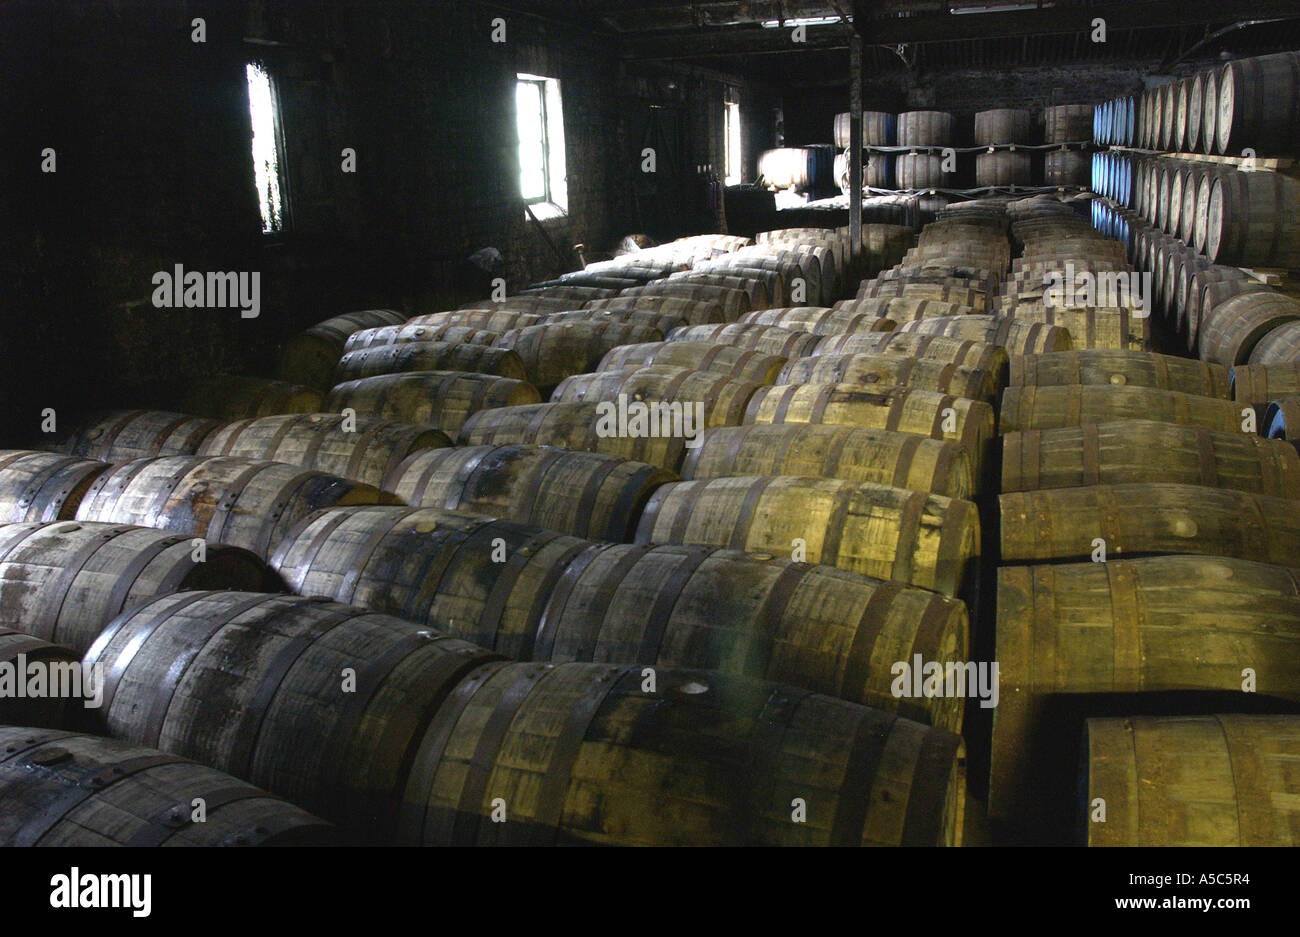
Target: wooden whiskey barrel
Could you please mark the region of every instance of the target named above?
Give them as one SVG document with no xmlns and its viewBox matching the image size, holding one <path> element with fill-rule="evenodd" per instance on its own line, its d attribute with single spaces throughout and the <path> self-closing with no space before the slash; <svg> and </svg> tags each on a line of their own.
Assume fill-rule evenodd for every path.
<svg viewBox="0 0 1300 937">
<path fill-rule="evenodd" d="M 1290 363 L 1241 366 L 1233 367 L 1230 377 L 1233 399 L 1244 404 L 1266 404 L 1279 395 L 1300 393 L 1300 361 Z"/>
<path fill-rule="evenodd" d="M 899 146 L 947 146 L 952 144 L 955 131 L 955 119 L 951 113 L 935 111 L 918 110 L 900 113 L 897 117 L 897 137 Z"/>
<path fill-rule="evenodd" d="M 1236 295 L 1214 306 L 1209 318 L 1203 321 L 1200 330 L 1200 354 L 1203 359 L 1229 367 L 1246 363 L 1251 360 L 1253 349 L 1272 331 L 1290 322 L 1300 321 L 1300 301 L 1274 291 L 1258 291 Z"/>
<path fill-rule="evenodd" d="M 1288 440 L 1293 444 L 1300 440 L 1300 395 L 1285 395 L 1270 401 L 1267 407 L 1261 430 L 1269 439 Z"/>
<path fill-rule="evenodd" d="M 1242 432 L 1224 432 L 1145 420 L 1126 421 L 1009 433 L 1003 438 L 1002 491 L 1008 492 L 1105 484 L 1172 483 L 1230 489 L 1279 498 L 1300 498 L 1300 456 L 1295 447 Z"/>
<path fill-rule="evenodd" d="M 952 596 L 968 594 L 974 583 L 979 552 L 979 519 L 973 502 L 885 486 L 831 479 L 779 476 L 736 476 L 674 483 L 658 487 L 645 508 L 637 534 L 637 543 L 699 544 L 758 552 L 786 553 L 796 541 L 804 545 L 807 561 L 913 585 Z"/>
<path fill-rule="evenodd" d="M 500 334 L 511 330 L 537 325 L 542 319 L 544 313 L 526 311 L 517 308 L 493 307 L 439 312 L 421 315 L 410 319 L 406 322 L 406 328 L 421 327 L 428 329 L 437 329 L 453 326 Z M 570 302 L 559 303 L 557 308 L 545 311 L 562 311 L 574 305 Z"/>
<path fill-rule="evenodd" d="M 115 410 L 93 415 L 50 449 L 72 456 L 111 462 L 166 455 L 194 455 L 206 437 L 222 423 L 217 420 L 166 411 L 142 410 Z"/>
<path fill-rule="evenodd" d="M 1050 106 L 1045 108 L 1043 113 L 1044 127 L 1044 142 L 1052 144 L 1087 142 L 1092 139 L 1091 125 L 1092 115 L 1092 105 L 1076 104 Z"/>
<path fill-rule="evenodd" d="M 328 474 L 270 461 L 220 456 L 176 456 L 132 461 L 114 467 L 94 482 L 77 511 L 77 520 L 119 524 L 137 524 L 248 549 L 262 557 L 267 557 L 296 521 L 310 512 L 329 506 L 365 503 L 384 503 L 394 499 L 375 488 Z"/>
<path fill-rule="evenodd" d="M 981 479 L 996 435 L 994 410 L 989 404 L 963 397 L 910 388 L 890 387 L 868 390 L 853 384 L 790 384 L 759 388 L 751 398 L 744 422 L 750 424 L 817 423 L 868 427 L 910 433 L 934 439 L 950 439 L 963 445 L 970 455 L 975 479 Z"/>
<path fill-rule="evenodd" d="M 335 384 L 380 375 L 424 371 L 457 371 L 500 376 L 520 380 L 529 379 L 524 364 L 516 353 L 508 349 L 481 344 L 460 344 L 421 342 L 404 342 L 359 349 L 344 354 L 337 363 L 333 378 Z"/>
<path fill-rule="evenodd" d="M 1300 846 L 1296 800 L 1300 792 L 1293 769 L 1295 740 L 1300 731 L 1300 717 L 1285 715 L 1222 715 L 1088 719 L 1083 744 L 1086 761 L 1085 783 L 1081 788 L 1080 816 L 1099 797 L 1107 803 L 1106 823 L 1082 823 L 1089 846 Z M 1154 777 L 1171 780 L 1161 785 L 1142 784 L 1139 780 Z"/>
<path fill-rule="evenodd" d="M 76 729 L 86 722 L 86 708 L 94 704 L 97 678 L 93 674 L 80 672 L 79 654 L 72 649 L 48 642 L 24 631 L 0 626 L 0 667 L 6 675 L 3 681 L 4 693 L 0 695 L 0 726 L 21 726 L 51 729 Z M 30 679 L 33 675 L 30 664 L 37 664 L 41 671 L 40 682 L 33 685 Z M 13 806 L 6 802 L 6 814 Z M 28 695 L 34 689 L 37 695 Z"/>
<path fill-rule="evenodd" d="M 419 748 L 403 803 L 402 844 L 817 845 L 960 845 L 965 751 L 958 736 L 878 710 L 773 684 L 702 671 L 662 669 L 647 693 L 641 667 L 578 663 L 550 664 L 487 665 L 470 676 L 434 717 Z M 790 823 L 793 797 L 807 806 L 807 822 Z M 509 823 L 490 822 L 502 802 L 509 804 Z"/>
<path fill-rule="evenodd" d="M 1255 669 L 1259 694 L 1299 701 L 1300 609 L 1295 571 L 1263 564 L 1206 556 L 1163 556 L 1140 559 L 1002 568 L 999 572 L 996 658 L 1000 663 L 1001 695 L 994 719 L 989 815 L 1014 819 L 1022 811 L 1038 812 L 1053 803 L 1068 804 L 1079 783 L 1075 763 L 1061 765 L 1058 761 L 1079 738 L 1078 725 L 1061 722 L 1061 709 L 1081 722 L 1107 694 L 1178 693 L 1185 712 L 1192 693 L 1240 696 L 1243 666 Z M 1057 771 L 1064 775 L 1065 790 L 1048 789 L 1044 776 Z"/>
<path fill-rule="evenodd" d="M 1073 346 L 1070 333 L 1067 329 L 1039 322 L 1028 322 L 1011 317 L 963 315 L 957 316 L 925 319 L 907 322 L 900 326 L 900 331 L 982 342 L 1002 346 L 1011 354 L 1028 354 L 1070 350 Z"/>
<path fill-rule="evenodd" d="M 594 310 L 648 310 L 681 318 L 690 326 L 725 322 L 725 313 L 720 303 L 694 300 L 664 295 L 652 296 L 631 295 L 612 298 L 588 303 L 587 308 Z"/>
<path fill-rule="evenodd" d="M 329 413 L 308 414 L 277 416 L 232 422 L 223 426 L 208 438 L 197 454 L 204 456 L 229 456 L 276 461 L 331 474 L 380 488 L 386 475 L 414 452 L 451 446 L 453 441 L 439 430 L 384 420 L 364 419 Z"/>
<path fill-rule="evenodd" d="M 406 504 L 461 511 L 513 520 L 568 534 L 601 540 L 630 541 L 641 511 L 652 491 L 660 485 L 678 479 L 675 473 L 642 463 L 594 453 L 535 446 L 473 446 L 423 451 L 412 455 L 386 477 L 383 488 L 396 494 Z"/>
<path fill-rule="evenodd" d="M 0 523 L 14 523 L 65 520 L 73 517 L 86 493 L 96 479 L 112 467 L 106 462 L 76 458 L 52 453 L 18 450 L 0 450 Z"/>
<path fill-rule="evenodd" d="M 378 309 L 353 312 L 327 319 L 297 334 L 286 343 L 281 352 L 278 377 L 286 383 L 300 385 L 321 392 L 328 390 L 335 363 L 343 353 L 345 344 L 351 334 L 360 330 L 386 326 L 399 326 L 406 321 L 406 315 L 393 310 Z"/>
<path fill-rule="evenodd" d="M 0 845 L 82 847 L 131 846 L 330 846 L 337 840 L 331 825 L 270 793 L 240 782 L 224 773 L 177 756 L 107 738 L 64 731 L 0 726 L 0 797 L 7 805 L 0 817 Z M 196 822 L 198 800 L 203 802 L 202 822 Z"/>
<path fill-rule="evenodd" d="M 970 309 L 977 313 L 987 313 L 992 303 L 989 294 L 980 289 L 956 285 L 892 280 L 880 281 L 862 281 L 854 299 L 836 302 L 835 309 L 860 305 L 860 300 L 887 297 L 891 299 L 902 298 L 914 300 L 929 300 L 938 303 L 949 303 Z"/>
<path fill-rule="evenodd" d="M 664 341 L 618 346 L 604 356 L 597 367 L 597 371 L 618 371 L 630 368 L 656 366 L 682 368 L 719 374 L 738 380 L 763 384 L 775 384 L 778 374 L 787 361 L 785 357 L 765 354 L 751 349 L 741 349 L 730 345 L 705 342 Z"/>
<path fill-rule="evenodd" d="M 742 475 L 815 476 L 878 484 L 966 499 L 975 489 L 970 456 L 964 447 L 954 441 L 930 439 L 913 434 L 852 426 L 806 424 L 732 426 L 704 431 L 699 446 L 687 450 L 681 476 L 687 480 Z"/>
<path fill-rule="evenodd" d="M 1013 144 L 1027 144 L 1031 142 L 1031 113 L 1028 109 L 1008 108 L 977 111 L 974 116 L 974 143 L 979 146 Z"/>
<path fill-rule="evenodd" d="M 852 325 L 852 317 L 879 318 L 883 324 L 874 327 L 874 331 L 891 331 L 896 323 L 925 319 L 973 314 L 979 312 L 974 307 L 911 296 L 882 296 L 857 299 L 838 308 L 843 325 Z M 831 322 L 820 334 L 834 334 L 838 332 L 863 331 L 872 331 L 860 324 L 856 328 L 836 327 L 839 323 Z"/>
<path fill-rule="evenodd" d="M 724 321 L 733 322 L 752 308 L 749 293 L 743 290 L 679 280 L 666 279 L 653 281 L 643 286 L 624 291 L 623 296 L 652 297 L 656 296 L 671 297 L 699 302 L 714 303 L 722 306 Z M 717 269 L 713 263 L 705 268 L 711 270 Z"/>
<path fill-rule="evenodd" d="M 503 333 L 496 343 L 497 347 L 511 349 L 521 358 L 530 381 L 540 389 L 549 391 L 570 375 L 592 372 L 607 352 L 620 345 L 661 341 L 665 336 L 657 330 L 643 325 L 628 325 L 613 321 L 598 322 L 566 322 L 536 326 Z M 492 405 L 497 406 L 526 403 L 531 401 L 519 399 Z"/>
<path fill-rule="evenodd" d="M 1080 306 L 1047 306 L 1040 304 L 1016 306 L 1011 315 L 1014 319 L 1023 322 L 1045 323 L 1068 330 L 1071 348 L 1126 351 L 1144 351 L 1150 347 L 1150 321 L 1149 316 L 1121 306 L 1084 307 Z"/>
<path fill-rule="evenodd" d="M 1272 292 L 1271 287 L 1242 272 L 1237 268 L 1224 268 L 1216 266 L 1204 271 L 1205 276 L 1195 275 L 1189 290 L 1192 294 L 1184 309 L 1187 346 L 1189 352 L 1196 353 L 1201 345 L 1205 329 L 1218 307 L 1229 300 L 1247 293 L 1257 293 Z M 1225 269 L 1235 271 L 1235 274 L 1219 272 Z"/>
<path fill-rule="evenodd" d="M 69 648 L 78 655 L 83 654 L 106 625 L 125 608 L 163 593 L 200 589 L 236 589 L 277 591 L 284 586 L 263 560 L 246 550 L 217 543 L 207 543 L 199 554 L 191 537 L 138 526 L 89 522 L 67 521 L 47 523 L 25 523 L 0 526 L 0 624 Z"/>
<path fill-rule="evenodd" d="M 96 713 L 102 728 L 118 738 L 196 760 L 283 796 L 339 824 L 352 842 L 391 843 L 400 799 L 410 767 L 410 747 L 462 677 L 493 657 L 482 649 L 414 623 L 317 599 L 243 592 L 192 592 L 161 597 L 137 606 L 115 619 L 86 654 L 86 663 L 101 663 L 107 673 L 103 707 Z"/>
<path fill-rule="evenodd" d="M 590 402 L 617 405 L 624 401 L 629 409 L 632 403 L 644 404 L 648 411 L 646 419 L 658 422 L 660 434 L 692 437 L 706 427 L 739 425 L 743 421 L 748 403 L 760 385 L 709 372 L 663 366 L 652 366 L 621 371 L 601 371 L 567 377 L 556 389 L 551 398 L 553 402 Z M 621 432 L 616 422 L 610 421 L 605 431 Z M 629 411 L 627 426 L 631 426 L 632 415 Z"/>
<path fill-rule="evenodd" d="M 976 154 L 976 186 L 1029 186 L 1032 182 L 1032 166 L 1030 152 L 1017 150 L 997 150 Z"/>
<path fill-rule="evenodd" d="M 742 291 L 748 298 L 748 305 L 751 310 L 768 308 L 781 299 L 781 295 L 774 295 L 769 290 L 768 281 L 739 270 L 732 275 L 686 271 L 672 275 L 664 281 L 659 282 L 708 286 Z M 784 285 L 779 274 L 775 274 L 772 283 Z"/>
<path fill-rule="evenodd" d="M 1281 365 L 1300 362 L 1300 322 L 1292 321 L 1270 330 L 1256 343 L 1249 356 L 1249 364 L 1258 366 Z"/>
<path fill-rule="evenodd" d="M 1127 351 L 1083 350 L 1036 355 L 1017 356 L 1011 359 L 1010 383 L 1015 386 L 1107 385 L 1147 387 L 1230 400 L 1228 370 L 1219 365 L 1149 352 L 1139 353 Z"/>
<path fill-rule="evenodd" d="M 825 337 L 813 350 L 812 355 L 889 354 L 935 359 L 988 371 L 994 376 L 995 383 L 999 388 L 1006 385 L 1009 366 L 1009 357 L 1005 348 L 990 344 L 908 332 L 887 333 L 857 333 Z"/>
<path fill-rule="evenodd" d="M 775 326 L 820 335 L 859 331 L 891 331 L 896 324 L 893 320 L 867 313 L 824 307 L 805 306 L 768 309 L 749 313 L 740 320 L 741 324 Z"/>
<path fill-rule="evenodd" d="M 681 462 L 685 440 L 681 435 L 650 435 L 660 423 L 656 421 L 643 429 L 627 425 L 628 433 L 610 435 L 602 430 L 608 427 L 609 409 L 593 402 L 577 403 L 546 403 L 481 410 L 471 415 L 458 436 L 459 445 L 537 445 L 600 453 L 631 459 L 675 471 Z"/>
<path fill-rule="evenodd" d="M 1236 172 L 1217 176 L 1210 187 L 1205 248 L 1206 255 L 1213 261 L 1227 265 L 1300 268 L 1300 181 L 1276 172 Z"/>
<path fill-rule="evenodd" d="M 1054 560 L 1087 560 L 1094 553 L 1097 538 L 1104 540 L 1107 558 L 1159 553 L 1225 556 L 1268 563 L 1295 563 L 1295 538 L 1300 535 L 1300 502 L 1221 488 L 1165 483 L 1136 483 L 1004 493 L 1001 497 L 1001 561 L 1006 564 Z"/>
<path fill-rule="evenodd" d="M 440 429 L 449 436 L 455 437 L 467 419 L 480 410 L 539 402 L 541 398 L 536 388 L 530 383 L 493 375 L 437 371 L 375 376 L 336 385 L 325 400 L 324 409 L 337 412 L 349 407 L 359 415 L 371 418 L 393 420 Z"/>
<path fill-rule="evenodd" d="M 791 360 L 782 370 L 778 379 L 779 384 L 848 384 L 866 388 L 906 387 L 969 398 L 995 405 L 1001 393 L 990 371 L 946 362 L 940 359 L 884 354 L 858 354 L 854 355 L 819 355 Z"/>
<path fill-rule="evenodd" d="M 1044 429 L 1128 420 L 1157 420 L 1161 422 L 1195 426 L 1226 432 L 1242 432 L 1243 417 L 1241 405 L 1234 402 L 1155 388 L 1120 385 L 1069 385 L 1036 387 L 1009 387 L 1004 391 L 999 418 L 999 428 L 1002 433 L 1030 429 Z"/>
<path fill-rule="evenodd" d="M 939 155 L 909 153 L 905 154 L 900 153 L 896 158 L 895 167 L 896 188 L 900 190 L 913 191 L 944 187 L 952 174 L 944 171 L 944 158 Z"/>
<path fill-rule="evenodd" d="M 637 326 L 649 328 L 665 336 L 674 329 L 689 324 L 680 315 L 670 313 L 666 314 L 652 309 L 634 309 L 584 309 L 548 314 L 542 324 L 549 325 L 573 322 L 616 323 L 623 326 Z"/>
<path fill-rule="evenodd" d="M 1260 156 L 1283 156 L 1300 154 L 1300 112 L 1295 103 L 1300 97 L 1300 52 L 1283 52 L 1278 54 L 1234 60 L 1226 63 L 1218 76 L 1218 109 L 1215 130 L 1215 153 L 1239 157 L 1243 148 L 1250 147 Z"/>
<path fill-rule="evenodd" d="M 314 412 L 321 409 L 322 394 L 314 389 L 281 381 L 238 375 L 219 375 L 204 381 L 187 396 L 183 409 L 187 412 L 220 420 L 233 420 L 281 414 Z"/>
<path fill-rule="evenodd" d="M 821 337 L 810 333 L 773 326 L 735 323 L 737 324 L 697 326 L 676 330 L 668 337 L 668 341 L 706 342 L 728 344 L 786 358 L 798 357 L 811 353 L 811 349 L 819 343 Z"/>
<path fill-rule="evenodd" d="M 411 342 L 418 343 L 432 343 L 490 345 L 499 337 L 498 333 L 460 325 L 429 326 L 416 324 L 404 324 L 360 330 L 349 336 L 344 347 L 344 354 L 368 348 Z"/>
</svg>

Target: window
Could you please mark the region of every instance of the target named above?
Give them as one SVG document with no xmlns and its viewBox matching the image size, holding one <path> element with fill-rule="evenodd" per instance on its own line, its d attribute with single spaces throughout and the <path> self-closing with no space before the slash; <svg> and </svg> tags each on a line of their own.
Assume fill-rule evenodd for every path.
<svg viewBox="0 0 1300 937">
<path fill-rule="evenodd" d="M 285 221 L 285 208 L 281 129 L 276 95 L 270 76 L 261 64 L 251 63 L 246 66 L 250 113 L 253 133 L 252 142 L 252 153 L 255 184 L 257 188 L 263 233 L 274 233 L 283 230 Z"/>
<path fill-rule="evenodd" d="M 517 77 L 516 98 L 521 194 L 527 204 L 549 206 L 557 213 L 567 212 L 567 196 L 563 121 L 559 82 L 554 79 L 520 73 Z"/>
<path fill-rule="evenodd" d="M 743 170 L 743 161 L 741 137 L 740 104 L 735 101 L 728 101 L 725 105 L 725 184 L 729 186 L 738 185 L 742 182 Z"/>
</svg>

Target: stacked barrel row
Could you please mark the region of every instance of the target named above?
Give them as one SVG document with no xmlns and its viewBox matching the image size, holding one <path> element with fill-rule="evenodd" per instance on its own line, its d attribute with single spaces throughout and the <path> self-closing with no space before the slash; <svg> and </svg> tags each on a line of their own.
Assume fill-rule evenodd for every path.
<svg viewBox="0 0 1300 937">
<path fill-rule="evenodd" d="M 1059 841 L 1078 830 L 1087 843 L 1107 845 L 1295 844 L 1295 778 L 1286 771 L 1300 717 L 1276 714 L 1300 712 L 1300 591 L 1293 566 L 1300 543 L 1300 458 L 1294 445 L 1257 436 L 1254 408 L 1231 396 L 1229 370 L 1220 364 L 1134 351 L 1094 350 L 1013 357 L 1001 411 L 1003 450 L 996 658 L 1001 665 L 1002 701 L 994 716 L 989 814 L 1032 840 Z M 1082 786 L 1074 765 L 1084 764 Z"/>
<path fill-rule="evenodd" d="M 1050 197 L 1042 196 L 1008 203 L 1007 209 L 1011 216 L 1010 236 L 1020 255 L 1011 264 L 1011 274 L 1002 285 L 999 306 L 1001 314 L 1019 321 L 1038 322 L 1060 326 L 1069 331 L 1072 349 L 1147 350 L 1150 346 L 1150 312 L 1142 282 L 1128 263 L 1123 245 L 1101 234 L 1067 204 Z"/>
<path fill-rule="evenodd" d="M 249 777 L 341 824 L 348 839 L 411 842 L 950 842 L 961 837 L 962 766 L 959 737 L 934 727 L 960 727 L 960 706 L 901 701 L 886 691 L 893 675 L 865 664 L 882 641 L 937 657 L 965 644 L 962 607 L 937 592 L 726 549 L 746 542 L 739 529 L 715 546 L 707 530 L 678 540 L 673 521 L 664 547 L 624 545 L 628 517 L 690 513 L 689 503 L 646 504 L 645 496 L 671 484 L 663 469 L 581 452 L 518 446 L 455 447 L 421 447 L 398 462 L 396 490 L 413 503 L 430 498 L 437 508 L 338 506 L 302 518 L 270 553 L 276 572 L 298 592 L 356 603 L 348 607 L 261 592 L 174 592 L 181 580 L 170 574 L 153 601 L 142 589 L 86 650 L 86 663 L 115 660 L 115 682 L 97 729 Z M 195 534 L 213 531 L 208 517 L 253 515 L 266 528 L 284 513 L 284 494 L 263 476 L 291 466 L 225 456 L 167 456 L 103 468 L 114 478 L 75 504 L 65 496 L 54 516 L 83 513 L 89 497 L 105 518 L 39 532 L 84 539 L 65 545 L 66 570 L 54 563 L 48 542 L 35 551 L 52 572 L 32 607 L 86 609 L 57 597 L 98 545 L 98 523 L 138 520 Z M 347 414 L 214 429 L 116 416 L 75 436 L 89 446 L 120 436 L 146 448 L 247 447 L 301 463 L 356 442 L 349 469 L 374 463 L 359 442 L 378 433 L 343 428 Z M 889 565 L 860 550 L 867 520 L 921 500 L 926 512 L 945 508 L 939 496 L 902 489 L 880 501 L 872 486 L 826 480 L 827 526 L 848 549 L 832 549 L 827 535 L 811 536 L 813 553 L 922 580 L 925 557 L 904 553 Z M 834 695 L 880 703 L 889 713 L 713 673 L 768 673 L 774 668 L 805 684 L 841 673 Z M 962 546 L 974 536 L 955 513 L 951 541 L 931 560 L 938 590 L 958 590 Z M 527 766 L 511 755 L 563 706 L 574 710 L 563 732 Z M 717 810 L 699 807 L 699 795 L 664 796 L 659 770 L 731 796 Z M 604 544 L 536 526 L 441 511 L 441 507 L 492 511 L 604 535 Z M 816 664 L 818 622 L 859 635 L 838 643 L 846 662 Z M 31 490 L 66 488 L 44 465 L 33 472 L 51 485 L 34 485 L 28 453 L 15 504 L 26 507 Z M 77 619 L 83 643 L 119 608 L 112 601 Z M 806 494 L 774 480 L 762 511 L 793 495 L 806 513 Z M 890 807 L 869 806 L 859 786 L 891 784 Z M 716 736 L 726 721 L 726 746 L 682 744 L 682 732 Z M 646 612 L 643 635 L 624 645 L 632 609 Z M 870 738 L 876 769 L 848 773 Z M 337 674 L 352 671 L 356 700 L 338 695 Z M 816 779 L 790 760 L 817 751 Z M 665 667 L 655 676 L 616 660 L 635 660 Z M 261 634 L 283 636 L 283 651 L 267 651 Z M 508 664 L 502 655 L 573 664 Z M 708 672 L 667 670 L 673 662 L 705 666 Z M 722 483 L 711 503 L 725 506 L 730 482 Z M 632 741 L 620 727 L 633 718 L 639 727 Z M 590 795 L 599 797 L 599 812 L 582 810 Z M 454 634 L 491 648 L 479 652 Z M 262 725 L 256 739 L 239 726 Z M 582 597 L 605 595 L 598 609 Z"/>
<path fill-rule="evenodd" d="M 1233 60 L 1219 66 L 1142 92 L 1137 99 L 1137 116 L 1132 140 L 1098 140 L 1173 153 L 1201 153 L 1241 157 L 1249 147 L 1257 157 L 1300 156 L 1300 113 L 1287 103 L 1300 99 L 1300 52 L 1284 52 L 1278 54 Z"/>
<path fill-rule="evenodd" d="M 942 149 L 960 145 L 954 115 L 936 111 L 912 111 L 897 115 L 864 110 L 863 115 L 863 188 L 891 188 L 914 191 L 953 186 L 957 167 L 945 161 Z M 974 181 L 978 187 L 1031 186 L 1039 175 L 1033 154 L 1026 147 L 1034 145 L 1040 133 L 1033 113 L 1025 109 L 1001 108 L 977 112 L 974 116 L 973 143 L 988 150 L 975 154 Z M 1087 156 L 1076 146 L 1092 138 L 1090 105 L 1055 105 L 1043 110 L 1041 135 L 1045 144 L 1060 146 L 1045 153 L 1042 176 L 1047 185 L 1066 186 L 1087 185 Z M 834 126 L 835 145 L 843 150 L 836 159 L 835 175 L 843 192 L 849 194 L 849 113 L 836 114 Z M 882 152 L 880 148 L 909 147 L 910 153 Z"/>
</svg>

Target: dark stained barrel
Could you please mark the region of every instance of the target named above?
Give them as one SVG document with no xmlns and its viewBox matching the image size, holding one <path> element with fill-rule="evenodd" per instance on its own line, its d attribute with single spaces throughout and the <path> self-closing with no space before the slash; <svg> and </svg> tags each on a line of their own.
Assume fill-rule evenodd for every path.
<svg viewBox="0 0 1300 937">
<path fill-rule="evenodd" d="M 468 512 L 534 524 L 550 530 L 601 540 L 626 541 L 632 538 L 641 510 L 655 487 L 677 479 L 677 474 L 650 465 L 606 455 L 535 446 L 472 446 L 430 450 L 411 455 L 390 473 L 382 486 L 407 504 Z"/>
<path fill-rule="evenodd" d="M 166 411 L 136 410 L 116 410 L 94 416 L 84 422 L 51 449 L 82 458 L 114 462 L 128 461 L 132 459 L 170 455 L 195 455 L 203 442 L 221 423 L 217 420 Z"/>
<path fill-rule="evenodd" d="M 960 845 L 965 757 L 960 737 L 870 708 L 769 683 L 695 670 L 656 670 L 654 686 L 647 689 L 642 667 L 576 663 L 550 664 L 486 665 L 466 679 L 432 721 L 417 752 L 403 803 L 402 843 L 435 845 L 583 843 L 617 845 Z M 791 822 L 800 803 L 806 808 L 806 822 Z M 491 822 L 504 809 L 507 822 Z"/>
<path fill-rule="evenodd" d="M 198 454 L 206 456 L 232 456 L 275 461 L 328 473 L 377 487 L 396 466 L 413 453 L 452 445 L 452 440 L 441 431 L 427 427 L 376 419 L 352 418 L 340 414 L 314 413 L 309 414 L 277 416 L 230 422 L 208 437 Z"/>
<path fill-rule="evenodd" d="M 74 518 L 83 498 L 96 479 L 112 467 L 107 463 L 44 452 L 18 450 L 0 450 L 0 523 L 42 522 Z"/>
<path fill-rule="evenodd" d="M 101 728 L 116 738 L 201 762 L 283 796 L 340 825 L 352 842 L 392 842 L 398 804 L 410 769 L 409 753 L 430 719 L 464 675 L 493 657 L 482 649 L 408 621 L 299 596 L 236 592 L 191 592 L 156 598 L 117 617 L 86 654 L 86 663 L 101 662 L 107 674 L 103 707 L 95 712 Z"/>
<path fill-rule="evenodd" d="M 283 381 L 304 386 L 323 392 L 329 389 L 331 374 L 350 335 L 360 330 L 388 326 L 400 326 L 406 319 L 406 315 L 393 310 L 378 309 L 352 312 L 322 321 L 295 336 L 287 342 L 281 352 L 279 376 Z"/>
<path fill-rule="evenodd" d="M 385 503 L 395 499 L 372 487 L 314 470 L 304 470 L 278 462 L 220 456 L 178 456 L 127 462 L 100 476 L 83 499 L 77 514 L 77 520 L 149 526 L 247 549 L 266 558 L 296 521 L 310 512 L 329 506 L 363 503 Z"/>
<path fill-rule="evenodd" d="M 540 402 L 540 396 L 533 384 L 493 375 L 443 371 L 382 375 L 345 382 L 334 387 L 323 404 L 324 409 L 339 412 L 347 408 L 353 409 L 360 416 L 397 421 L 436 428 L 454 438 L 469 417 L 481 410 Z"/>
<path fill-rule="evenodd" d="M 332 826 L 284 800 L 213 769 L 176 756 L 106 738 L 63 731 L 0 726 L 0 798 L 7 808 L 0 812 L 0 846 L 247 846 L 330 845 L 336 841 Z M 202 801 L 202 822 L 196 822 L 198 801 Z"/>
<path fill-rule="evenodd" d="M 0 525 L 0 626 L 13 628 L 84 653 L 107 623 L 125 608 L 161 594 L 198 589 L 237 589 L 274 591 L 284 588 L 278 577 L 262 560 L 247 550 L 215 543 L 203 544 L 201 552 L 189 536 L 138 526 L 75 521 Z"/>
</svg>

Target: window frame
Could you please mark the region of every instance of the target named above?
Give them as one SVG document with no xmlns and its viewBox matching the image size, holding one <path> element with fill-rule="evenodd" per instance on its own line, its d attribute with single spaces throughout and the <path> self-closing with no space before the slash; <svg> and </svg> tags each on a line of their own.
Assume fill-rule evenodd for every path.
<svg viewBox="0 0 1300 937">
<path fill-rule="evenodd" d="M 539 209 L 534 214 L 543 220 L 568 216 L 567 145 L 564 123 L 562 89 L 559 79 L 540 74 L 519 72 L 515 76 L 515 120 L 517 143 L 521 149 L 524 143 L 519 136 L 518 86 L 523 83 L 535 84 L 540 101 L 541 137 L 543 182 L 545 194 L 539 197 L 523 198 L 523 166 L 519 166 L 518 184 L 520 196 L 524 203 L 526 217 L 533 208 Z"/>
<path fill-rule="evenodd" d="M 256 135 L 256 129 L 253 125 L 251 93 L 249 83 L 248 68 L 255 68 L 265 75 L 270 99 L 271 136 L 276 158 L 275 171 L 280 200 L 279 226 L 266 230 L 267 220 L 261 213 L 261 194 L 258 192 L 258 211 L 260 234 L 267 238 L 279 237 L 288 233 L 292 226 L 292 217 L 287 150 L 282 115 L 282 106 L 279 82 L 268 60 L 260 57 L 245 59 L 245 88 L 249 93 L 250 147 L 249 156 L 253 171 L 253 185 L 257 187 L 257 169 L 251 149 L 251 141 Z"/>
<path fill-rule="evenodd" d="M 543 195 L 523 199 L 529 206 L 552 202 L 550 134 L 546 79 L 541 77 L 516 75 L 516 103 L 519 86 L 526 84 L 534 87 L 537 95 L 541 132 L 540 144 L 542 161 Z M 518 130 L 519 116 L 516 112 L 516 130 Z M 522 177 L 521 179 L 521 196 L 522 194 Z"/>
<path fill-rule="evenodd" d="M 730 186 L 742 184 L 744 179 L 743 148 L 743 130 L 740 105 L 736 95 L 729 93 L 724 102 L 723 114 L 724 118 L 724 184 Z M 732 128 L 732 116 L 733 112 L 735 116 L 735 134 L 733 139 Z"/>
</svg>

